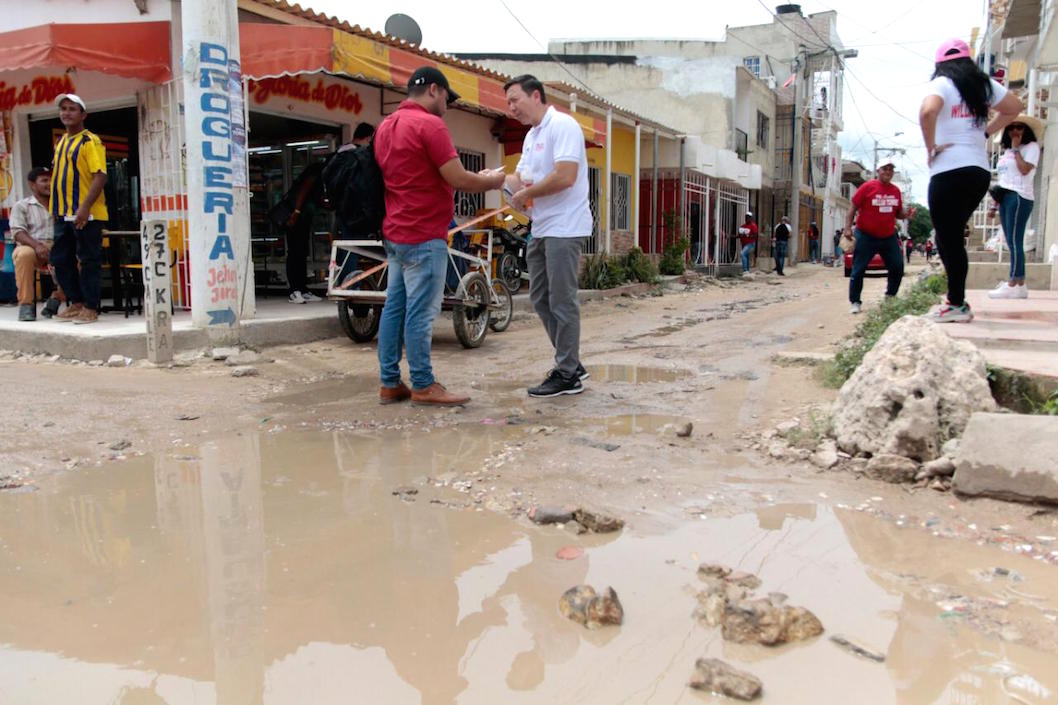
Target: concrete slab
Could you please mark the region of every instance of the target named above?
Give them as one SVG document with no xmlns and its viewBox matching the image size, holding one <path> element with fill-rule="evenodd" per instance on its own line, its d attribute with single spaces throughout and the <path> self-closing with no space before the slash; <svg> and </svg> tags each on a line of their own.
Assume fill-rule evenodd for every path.
<svg viewBox="0 0 1058 705">
<path fill-rule="evenodd" d="M 1009 275 L 1009 257 L 1004 263 L 990 262 L 971 262 L 968 272 L 966 286 L 973 289 L 991 289 L 1000 281 L 1005 281 Z M 1051 265 L 1040 263 L 1026 263 L 1026 281 L 1031 290 L 1049 290 L 1051 283 Z"/>
<path fill-rule="evenodd" d="M 961 440 L 955 459 L 954 491 L 965 496 L 983 496 L 1019 501 L 1058 504 L 1058 465 L 1053 461 L 1058 454 L 1058 416 L 978 413 L 972 416 Z"/>
<path fill-rule="evenodd" d="M 975 313 L 975 320 L 969 325 L 956 324 L 946 325 L 944 329 L 951 337 L 968 340 L 977 346 L 990 364 L 1015 371 L 1049 378 L 1058 379 L 1058 291 L 1042 290 L 1030 290 L 1030 298 L 1021 300 L 996 300 L 988 298 L 986 290 L 969 290 L 966 297 Z"/>
</svg>

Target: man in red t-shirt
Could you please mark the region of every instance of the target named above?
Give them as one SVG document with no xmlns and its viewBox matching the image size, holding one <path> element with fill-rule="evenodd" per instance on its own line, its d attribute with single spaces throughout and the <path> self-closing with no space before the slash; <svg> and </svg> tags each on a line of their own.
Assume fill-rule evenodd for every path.
<svg viewBox="0 0 1058 705">
<path fill-rule="evenodd" d="M 433 376 L 430 355 L 433 322 L 440 310 L 448 264 L 447 232 L 454 213 L 453 190 L 481 192 L 502 187 L 504 180 L 503 170 L 484 170 L 475 174 L 464 170 L 443 119 L 448 106 L 459 99 L 440 70 L 424 66 L 413 73 L 408 84 L 408 99 L 378 127 L 374 139 L 374 153 L 384 178 L 386 211 L 382 229 L 388 264 L 388 287 L 378 335 L 381 386 L 380 403 L 387 404 L 411 398 L 414 403 L 449 406 L 466 404 L 470 397 L 449 393 Z M 406 350 L 411 383 L 411 390 L 401 381 L 400 364 L 402 349 Z"/>
<path fill-rule="evenodd" d="M 867 181 L 857 190 L 852 199 L 852 208 L 848 214 L 844 234 L 854 238 L 854 254 L 849 289 L 851 313 L 858 314 L 862 307 L 861 297 L 864 274 L 872 258 L 878 253 L 882 258 L 888 271 L 888 282 L 886 296 L 897 296 L 902 279 L 904 270 L 903 260 L 896 220 L 909 218 L 914 214 L 914 209 L 907 213 L 904 209 L 900 189 L 891 183 L 895 172 L 895 163 L 888 159 L 878 166 L 878 178 Z M 854 218 L 856 225 L 853 229 Z"/>
<path fill-rule="evenodd" d="M 738 230 L 738 235 L 741 248 L 742 271 L 747 274 L 750 270 L 750 257 L 756 246 L 759 231 L 752 212 L 747 211 L 745 215 L 745 222 Z"/>
</svg>

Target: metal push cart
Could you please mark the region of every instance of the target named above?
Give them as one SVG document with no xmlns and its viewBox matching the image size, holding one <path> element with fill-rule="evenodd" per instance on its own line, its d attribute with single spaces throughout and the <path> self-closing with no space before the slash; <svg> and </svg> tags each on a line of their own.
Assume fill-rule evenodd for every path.
<svg viewBox="0 0 1058 705">
<path fill-rule="evenodd" d="M 490 229 L 471 230 L 472 226 L 494 217 L 507 208 L 502 208 L 479 217 L 449 231 L 448 259 L 449 263 L 441 310 L 452 311 L 455 334 L 464 348 L 476 348 L 482 344 L 490 328 L 496 332 L 503 332 L 509 326 L 513 313 L 513 299 L 509 288 L 500 278 L 493 278 L 493 233 Z M 328 277 L 327 297 L 337 302 L 339 320 L 345 333 L 355 342 L 369 342 L 376 336 L 386 296 L 388 264 L 381 240 L 362 240 L 335 240 L 332 245 Z M 468 235 L 469 245 L 465 250 L 452 247 L 452 237 L 461 231 Z M 358 267 L 351 271 L 345 266 L 349 257 L 356 254 Z"/>
</svg>

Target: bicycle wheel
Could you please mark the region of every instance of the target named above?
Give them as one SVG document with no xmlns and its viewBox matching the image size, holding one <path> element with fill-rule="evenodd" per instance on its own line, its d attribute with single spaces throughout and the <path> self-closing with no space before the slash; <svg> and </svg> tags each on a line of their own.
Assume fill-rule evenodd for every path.
<svg viewBox="0 0 1058 705">
<path fill-rule="evenodd" d="M 509 326 L 513 316 L 513 298 L 510 290 L 506 283 L 499 279 L 493 279 L 492 284 L 493 290 L 499 301 L 500 309 L 492 309 L 490 312 L 489 327 L 496 333 L 505 331 Z"/>
<path fill-rule="evenodd" d="M 484 275 L 474 270 L 463 276 L 457 290 L 457 296 L 463 300 L 453 309 L 453 323 L 456 336 L 465 348 L 477 348 L 482 344 L 488 331 L 490 315 L 488 305 L 491 298 L 487 281 Z"/>
<path fill-rule="evenodd" d="M 377 334 L 380 324 L 381 306 L 363 303 L 354 303 L 343 299 L 338 302 L 338 316 L 342 328 L 349 338 L 358 343 L 366 343 L 371 341 Z M 375 282 L 369 277 L 359 282 L 352 288 L 363 291 L 376 291 Z M 362 273 L 358 270 L 351 273 L 346 277 L 345 281 Z"/>
</svg>

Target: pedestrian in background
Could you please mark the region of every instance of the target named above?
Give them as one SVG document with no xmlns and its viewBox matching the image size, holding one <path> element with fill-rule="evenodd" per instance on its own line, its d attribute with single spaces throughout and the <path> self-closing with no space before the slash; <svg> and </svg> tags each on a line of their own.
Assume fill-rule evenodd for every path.
<svg viewBox="0 0 1058 705">
<path fill-rule="evenodd" d="M 876 254 L 881 255 L 887 270 L 886 297 L 894 297 L 898 294 L 904 271 L 904 266 L 896 220 L 913 216 L 914 208 L 909 212 L 904 210 L 901 191 L 892 181 L 895 171 L 895 163 L 891 160 L 885 160 L 879 165 L 876 179 L 872 179 L 861 185 L 852 198 L 852 207 L 848 214 L 844 233 L 854 238 L 853 262 L 849 285 L 850 313 L 859 314 L 863 308 L 861 299 L 864 275 L 871 260 Z M 854 218 L 856 225 L 853 229 Z"/>
<path fill-rule="evenodd" d="M 816 222 L 812 221 L 809 226 L 808 234 L 809 248 L 809 259 L 811 263 L 818 263 L 820 256 L 820 232 Z"/>
<path fill-rule="evenodd" d="M 785 276 L 784 271 L 784 267 L 791 230 L 788 217 L 783 215 L 774 230 L 774 253 L 776 272 L 779 276 Z"/>
<path fill-rule="evenodd" d="M 580 326 L 578 287 L 581 252 L 594 227 L 589 204 L 588 166 L 583 134 L 579 125 L 572 117 L 548 105 L 543 83 L 529 74 L 515 77 L 504 86 L 509 109 L 515 118 L 530 128 L 524 139 L 521 159 L 514 174 L 507 177 L 506 188 L 512 192 L 511 205 L 521 212 L 532 204 L 532 238 L 526 251 L 530 277 L 530 298 L 555 350 L 555 365 L 542 383 L 529 389 L 528 394 L 534 398 L 579 394 L 588 375 L 579 358 Z"/>
<path fill-rule="evenodd" d="M 54 226 L 50 211 L 51 171 L 46 167 L 39 167 L 31 170 L 28 175 L 28 184 L 31 195 L 16 202 L 11 211 L 9 224 L 15 246 L 12 254 L 19 307 L 18 321 L 30 322 L 36 320 L 35 296 L 36 292 L 35 271 L 47 267 L 54 278 L 54 268 L 48 265 L 54 237 Z M 61 288 L 57 288 L 45 304 L 41 314 L 50 319 L 58 312 L 63 296 Z"/>
<path fill-rule="evenodd" d="M 928 203 L 936 234 L 937 246 L 948 277 L 948 291 L 946 301 L 928 317 L 937 322 L 967 322 L 973 320 L 973 314 L 965 300 L 965 284 L 968 268 L 968 260 L 963 237 L 965 225 L 987 191 L 991 179 L 986 144 L 987 137 L 1001 130 L 1021 112 L 1023 105 L 1019 99 L 983 72 L 972 59 L 968 45 L 960 39 L 951 39 L 940 45 L 935 56 L 935 71 L 920 109 L 920 124 L 927 152 L 931 176 L 928 189 Z M 989 121 L 989 113 L 994 108 L 999 114 Z"/>
<path fill-rule="evenodd" d="M 1025 281 L 1025 263 L 1024 240 L 1026 227 L 1034 205 L 1034 180 L 1040 156 L 1037 131 L 1042 137 L 1043 127 L 1041 122 L 1027 115 L 1020 115 L 1002 131 L 1001 141 L 1004 151 L 998 162 L 998 184 L 993 189 L 993 194 L 999 197 L 998 207 L 1001 225 L 1011 257 L 1008 281 L 1002 282 L 988 294 L 991 299 L 1023 299 L 1028 297 L 1028 291 Z"/>
<path fill-rule="evenodd" d="M 102 232 L 109 215 L 103 190 L 107 179 L 105 147 L 99 137 L 86 129 L 87 108 L 84 101 L 76 94 L 62 94 L 57 99 L 60 120 L 66 131 L 56 145 L 53 158 L 50 205 L 54 222 L 54 239 L 50 257 L 60 287 L 67 297 L 68 307 L 54 316 L 54 320 L 88 324 L 98 321 L 101 287 Z"/>
<path fill-rule="evenodd" d="M 744 223 L 738 230 L 739 240 L 741 248 L 741 254 L 742 270 L 744 274 L 750 271 L 751 256 L 756 246 L 759 229 L 754 219 L 754 213 L 747 211 L 744 218 Z"/>
</svg>

